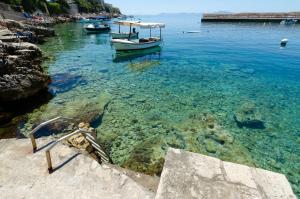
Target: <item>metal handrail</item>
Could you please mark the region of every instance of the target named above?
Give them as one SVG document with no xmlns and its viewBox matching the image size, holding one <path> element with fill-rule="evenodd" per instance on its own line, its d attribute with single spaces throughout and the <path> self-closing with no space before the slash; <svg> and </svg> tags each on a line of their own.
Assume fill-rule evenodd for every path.
<svg viewBox="0 0 300 199">
<path fill-rule="evenodd" d="M 95 138 L 91 135 L 89 134 L 92 132 L 84 129 L 79 129 L 69 134 L 62 137 L 57 140 L 49 147 L 48 148 L 45 153 L 46 153 L 46 157 L 47 161 L 48 169 L 49 174 L 53 172 L 53 168 L 52 163 L 50 150 L 51 150 L 60 142 L 76 134 L 81 133 L 85 134 L 86 135 L 86 139 L 92 144 L 93 148 L 94 148 L 102 155 L 101 158 L 107 162 L 108 162 L 112 163 L 111 159 L 105 153 L 101 148 L 95 141 Z M 108 157 L 105 157 L 106 156 Z"/>
<path fill-rule="evenodd" d="M 45 126 L 51 123 L 56 122 L 56 121 L 61 119 L 64 120 L 71 120 L 71 118 L 61 117 L 58 117 L 51 119 L 40 124 L 31 131 L 29 135 L 30 137 L 33 149 L 33 153 L 36 152 L 37 146 L 37 145 L 34 134 L 40 129 Z"/>
</svg>

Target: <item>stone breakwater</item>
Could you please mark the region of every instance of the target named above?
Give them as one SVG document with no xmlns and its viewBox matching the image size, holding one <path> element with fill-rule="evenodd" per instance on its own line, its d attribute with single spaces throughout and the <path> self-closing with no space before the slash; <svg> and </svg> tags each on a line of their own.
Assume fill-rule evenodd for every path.
<svg viewBox="0 0 300 199">
<path fill-rule="evenodd" d="M 300 12 L 289 12 L 285 13 L 226 13 L 224 14 L 204 13 L 202 18 L 201 21 L 204 22 L 272 22 L 277 23 L 288 18 L 300 19 Z"/>
</svg>

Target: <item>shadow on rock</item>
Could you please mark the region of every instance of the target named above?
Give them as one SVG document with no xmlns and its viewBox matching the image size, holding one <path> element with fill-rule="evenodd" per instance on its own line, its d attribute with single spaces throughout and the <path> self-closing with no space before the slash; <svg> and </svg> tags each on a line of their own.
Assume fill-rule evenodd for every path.
<svg viewBox="0 0 300 199">
<path fill-rule="evenodd" d="M 30 112 L 44 104 L 49 102 L 52 98 L 53 97 L 47 90 L 43 90 L 38 93 L 34 96 L 24 99 L 11 102 L 1 102 L 0 111 L 0 139 L 7 138 L 12 138 L 19 137 L 18 134 L 18 127 L 21 122 L 26 119 L 24 115 L 29 112 Z"/>
</svg>

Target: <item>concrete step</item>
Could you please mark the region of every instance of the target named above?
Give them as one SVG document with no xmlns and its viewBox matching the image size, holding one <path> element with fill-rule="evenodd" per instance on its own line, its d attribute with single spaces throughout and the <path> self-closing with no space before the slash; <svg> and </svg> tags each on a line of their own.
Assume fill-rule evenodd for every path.
<svg viewBox="0 0 300 199">
<path fill-rule="evenodd" d="M 52 161 L 54 169 L 53 174 L 48 174 L 47 165 L 44 148 L 33 154 L 30 141 L 29 139 L 10 139 L 8 140 L 0 140 L 0 191 L 1 199 L 16 198 L 69 198 L 90 198 L 113 199 L 117 198 L 143 199 L 154 198 L 155 194 L 109 164 L 100 164 L 89 157 L 80 153 L 76 150 L 62 144 L 58 144 L 51 152 Z M 39 146 L 46 146 L 54 140 L 49 137 L 36 140 Z"/>
<path fill-rule="evenodd" d="M 211 157 L 175 149 L 169 149 L 166 157 L 164 166 L 159 185 L 155 199 L 194 199 L 198 198 L 209 199 L 296 199 L 289 183 L 285 176 L 281 174 L 237 164 L 222 161 L 216 158 Z"/>
</svg>

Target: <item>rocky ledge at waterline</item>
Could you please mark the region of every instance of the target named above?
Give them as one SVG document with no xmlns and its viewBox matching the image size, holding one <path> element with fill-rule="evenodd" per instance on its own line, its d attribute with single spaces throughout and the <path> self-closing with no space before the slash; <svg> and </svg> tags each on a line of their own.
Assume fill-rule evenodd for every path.
<svg viewBox="0 0 300 199">
<path fill-rule="evenodd" d="M 46 94 L 48 85 L 50 82 L 50 77 L 46 74 L 41 66 L 42 62 L 42 52 L 34 43 L 44 41 L 44 38 L 54 36 L 55 34 L 53 29 L 37 25 L 26 24 L 26 22 L 22 22 L 6 19 L 0 21 L 0 99 L 0 126 L 9 123 L 14 117 L 16 110 L 19 111 L 19 105 L 22 105 L 22 109 L 25 109 L 34 105 L 37 103 L 34 99 L 45 98 L 38 95 L 41 93 Z"/>
<path fill-rule="evenodd" d="M 2 58 L 0 61 L 0 103 L 10 103 L 15 101 L 24 99 L 32 96 L 44 89 L 46 89 L 50 81 L 50 77 L 45 74 L 41 66 L 42 60 L 41 58 L 42 56 L 41 50 L 35 45 L 30 43 L 22 42 L 24 43 L 2 43 L 1 46 L 0 54 Z"/>
<path fill-rule="evenodd" d="M 5 19 L 0 21 L 0 40 L 2 40 L 2 42 L 15 42 L 20 40 L 23 41 L 34 42 L 34 43 L 38 42 L 39 43 L 43 42 L 45 37 L 51 37 L 55 35 L 55 33 L 54 29 L 47 27 L 41 26 L 44 24 L 37 24 L 39 23 L 31 24 L 26 24 L 29 23 L 25 21 L 23 22 L 16 21 L 8 19 Z"/>
</svg>

